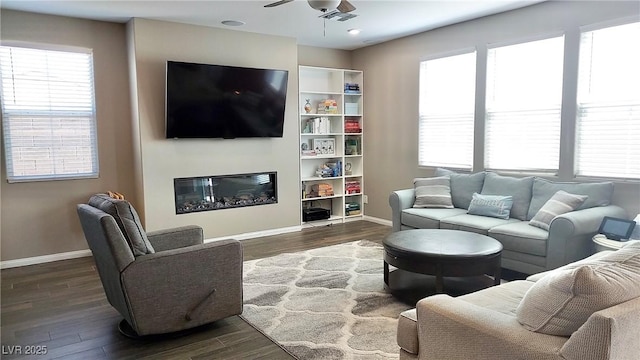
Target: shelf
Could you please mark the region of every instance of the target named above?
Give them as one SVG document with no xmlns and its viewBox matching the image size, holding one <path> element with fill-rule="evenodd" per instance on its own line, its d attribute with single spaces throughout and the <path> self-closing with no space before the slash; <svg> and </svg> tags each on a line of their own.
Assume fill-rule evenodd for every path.
<svg viewBox="0 0 640 360">
<path fill-rule="evenodd" d="M 320 226 L 324 224 L 357 220 L 363 218 L 363 213 L 350 215 L 345 208 L 357 203 L 363 211 L 365 194 L 363 173 L 364 159 L 363 155 L 364 102 L 363 71 L 305 66 L 300 65 L 298 77 L 298 112 L 300 149 L 305 148 L 312 150 L 314 140 L 325 138 L 333 139 L 335 154 L 327 154 L 309 155 L 308 151 L 300 152 L 299 174 L 301 190 L 301 207 L 321 207 L 330 210 L 330 219 L 306 222 L 301 219 L 302 226 Z M 318 194 L 318 192 L 311 192 L 311 187 L 325 182 L 332 186 L 335 195 L 309 198 L 302 198 L 303 195 Z M 341 176 L 327 177 L 319 177 L 318 169 L 328 163 L 333 167 L 337 164 L 341 164 Z M 345 192 L 348 181 L 358 181 L 361 187 L 355 188 L 349 183 L 349 189 L 359 193 L 347 194 Z M 359 92 L 350 92 L 345 84 L 358 84 Z M 322 111 L 326 106 L 341 113 L 315 113 L 315 111 Z M 343 175 L 347 170 L 352 171 L 351 175 Z M 310 113 L 305 112 L 305 104 L 308 111 L 311 104 Z M 329 103 L 322 103 L 328 99 L 333 100 Z M 346 132 L 347 129 L 359 132 Z M 358 152 L 358 155 L 345 155 Z M 352 89 L 358 89 L 355 85 Z"/>
<path fill-rule="evenodd" d="M 342 193 L 337 195 L 321 197 L 306 198 L 302 199 L 303 202 L 310 201 L 317 201 L 321 200 L 328 199 L 342 198 L 343 197 Z"/>
</svg>

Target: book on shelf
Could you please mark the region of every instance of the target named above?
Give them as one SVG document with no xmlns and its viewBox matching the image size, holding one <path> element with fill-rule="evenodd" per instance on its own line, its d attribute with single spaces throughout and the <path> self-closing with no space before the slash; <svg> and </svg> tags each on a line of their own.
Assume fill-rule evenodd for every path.
<svg viewBox="0 0 640 360">
<path fill-rule="evenodd" d="M 331 120 L 327 117 L 316 117 L 310 118 L 305 120 L 305 125 L 302 132 L 310 134 L 326 134 L 331 133 Z"/>
<path fill-rule="evenodd" d="M 317 112 L 320 114 L 338 114 L 338 110 L 337 101 L 333 99 L 326 99 L 321 101 L 320 101 L 318 105 Z"/>
<path fill-rule="evenodd" d="M 345 126 L 344 124 L 345 129 L 345 133 L 360 133 L 361 129 L 359 120 L 355 119 L 345 119 Z"/>
<path fill-rule="evenodd" d="M 360 181 L 356 180 L 350 180 L 345 182 L 345 193 L 348 194 L 356 194 L 361 193 L 361 188 Z"/>
</svg>

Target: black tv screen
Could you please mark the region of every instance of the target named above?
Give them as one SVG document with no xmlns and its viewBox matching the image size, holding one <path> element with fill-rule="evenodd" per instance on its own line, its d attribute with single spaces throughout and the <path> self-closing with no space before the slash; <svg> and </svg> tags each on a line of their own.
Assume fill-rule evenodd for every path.
<svg viewBox="0 0 640 360">
<path fill-rule="evenodd" d="M 264 69 L 191 63 L 168 61 L 166 72 L 166 138 L 232 138 L 255 137 L 283 137 L 283 130 L 288 74 L 287 70 Z"/>
</svg>

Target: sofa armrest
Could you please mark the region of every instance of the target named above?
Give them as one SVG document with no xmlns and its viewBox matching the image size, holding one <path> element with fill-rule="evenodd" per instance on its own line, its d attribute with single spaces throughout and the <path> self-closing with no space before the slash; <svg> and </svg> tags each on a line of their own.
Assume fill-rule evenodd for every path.
<svg viewBox="0 0 640 360">
<path fill-rule="evenodd" d="M 626 218 L 626 213 L 624 209 L 615 205 L 609 205 L 607 206 L 597 207 L 574 211 L 557 216 L 550 222 L 549 234 L 547 244 L 547 269 L 553 269 L 558 267 L 587 257 L 592 254 L 593 250 L 592 238 L 597 232 L 603 217 L 608 216 L 622 218 Z"/>
<path fill-rule="evenodd" d="M 139 335 L 166 333 L 201 325 L 242 312 L 242 271 L 243 257 L 241 243 L 236 240 L 222 240 L 213 242 L 154 253 L 140 256 L 121 273 L 121 282 L 128 304 L 132 325 Z M 163 314 L 162 318 L 156 315 Z"/>
<path fill-rule="evenodd" d="M 591 315 L 585 324 L 572 334 L 569 340 L 561 349 L 561 355 L 567 360 L 626 359 L 636 359 L 640 353 L 640 317 L 640 297 L 597 312 Z"/>
<path fill-rule="evenodd" d="M 417 310 L 419 346 L 419 359 L 426 359 L 539 359 L 558 358 L 559 351 L 568 338 L 537 333 L 527 330 L 519 324 L 514 316 L 505 314 L 478 306 L 463 300 L 441 294 L 428 297 L 419 301 L 416 306 Z"/>
<path fill-rule="evenodd" d="M 401 216 L 402 210 L 412 207 L 414 203 L 415 199 L 415 191 L 412 187 L 411 189 L 396 190 L 391 193 L 389 197 L 389 204 L 392 210 L 392 231 L 401 231 Z"/>
<path fill-rule="evenodd" d="M 200 226 L 192 225 L 150 232 L 147 233 L 147 237 L 154 248 L 156 252 L 189 246 L 202 244 L 204 239 L 203 230 Z"/>
</svg>

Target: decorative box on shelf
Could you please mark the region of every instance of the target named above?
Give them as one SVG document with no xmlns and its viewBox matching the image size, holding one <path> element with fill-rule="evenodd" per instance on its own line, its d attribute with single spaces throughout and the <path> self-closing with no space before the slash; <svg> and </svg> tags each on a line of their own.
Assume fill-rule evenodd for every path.
<svg viewBox="0 0 640 360">
<path fill-rule="evenodd" d="M 338 110 L 337 101 L 333 99 L 326 99 L 319 102 L 317 110 L 318 109 L 317 113 L 320 114 L 339 114 Z"/>
<path fill-rule="evenodd" d="M 345 114 L 348 115 L 355 115 L 359 114 L 359 107 L 358 103 L 345 103 Z"/>
</svg>

